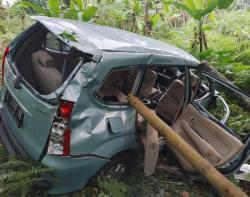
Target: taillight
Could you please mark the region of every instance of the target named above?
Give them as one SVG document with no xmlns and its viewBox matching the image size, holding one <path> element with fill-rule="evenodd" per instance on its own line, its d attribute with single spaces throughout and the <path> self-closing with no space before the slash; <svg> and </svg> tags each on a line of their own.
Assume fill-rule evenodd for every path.
<svg viewBox="0 0 250 197">
<path fill-rule="evenodd" d="M 66 119 L 70 119 L 71 117 L 71 115 L 74 104 L 75 103 L 71 102 L 62 101 L 60 105 L 60 109 L 59 107 L 61 117 Z"/>
<path fill-rule="evenodd" d="M 73 102 L 66 101 L 62 100 L 60 103 L 58 111 L 53 121 L 52 126 L 50 133 L 48 147 L 47 153 L 50 154 L 56 155 L 69 156 L 70 154 L 70 141 L 71 131 L 69 127 L 69 125 L 74 104 Z"/>
<path fill-rule="evenodd" d="M 2 73 L 2 79 L 1 80 L 3 85 L 4 79 L 4 66 L 6 59 L 7 56 L 10 51 L 10 49 L 11 48 L 7 47 L 4 52 L 2 60 L 2 71 L 1 69 Z"/>
</svg>

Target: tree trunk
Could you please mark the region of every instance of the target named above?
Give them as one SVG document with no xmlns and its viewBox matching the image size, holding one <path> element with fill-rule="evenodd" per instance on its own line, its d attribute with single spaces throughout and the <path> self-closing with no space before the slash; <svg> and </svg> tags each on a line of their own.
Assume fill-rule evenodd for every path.
<svg viewBox="0 0 250 197">
<path fill-rule="evenodd" d="M 203 41 L 205 49 L 206 50 L 208 50 L 207 40 L 205 32 L 203 31 L 202 33 L 203 37 Z"/>
<path fill-rule="evenodd" d="M 149 2 L 147 1 L 145 2 L 144 17 L 144 27 L 145 25 L 144 30 L 144 35 L 151 35 L 151 31 L 152 27 L 151 26 L 151 22 L 149 20 Z"/>
<path fill-rule="evenodd" d="M 64 3 L 67 9 L 68 8 L 70 7 L 70 0 L 64 0 Z"/>
<path fill-rule="evenodd" d="M 200 51 L 201 53 L 203 50 L 203 18 L 199 21 L 198 26 L 198 33 L 199 37 Z"/>
<path fill-rule="evenodd" d="M 137 24 L 135 23 L 137 23 L 136 19 L 136 15 L 134 12 L 131 17 L 132 22 L 131 27 L 131 32 L 135 32 L 137 29 Z"/>
<path fill-rule="evenodd" d="M 88 0 L 85 0 L 84 3 L 84 9 L 85 11 L 88 5 Z"/>
<path fill-rule="evenodd" d="M 199 27 L 199 40 L 200 48 L 200 52 L 204 51 L 203 50 L 203 40 L 202 35 L 202 31 Z"/>
<path fill-rule="evenodd" d="M 194 36 L 192 44 L 192 49 L 196 50 L 197 44 L 198 40 L 197 42 L 198 36 L 197 28 L 195 26 L 194 31 Z"/>
<path fill-rule="evenodd" d="M 234 84 L 218 71 L 206 61 L 203 61 L 201 64 L 202 71 L 203 70 L 209 73 L 210 73 L 218 78 L 224 82 L 229 84 L 235 86 Z M 238 92 L 232 91 L 234 97 L 235 96 L 240 101 L 239 104 L 242 108 L 250 112 L 250 101 L 248 100 L 240 94 Z"/>
<path fill-rule="evenodd" d="M 22 29 L 26 28 L 25 27 L 25 13 L 22 13 L 21 15 L 21 19 Z"/>
</svg>

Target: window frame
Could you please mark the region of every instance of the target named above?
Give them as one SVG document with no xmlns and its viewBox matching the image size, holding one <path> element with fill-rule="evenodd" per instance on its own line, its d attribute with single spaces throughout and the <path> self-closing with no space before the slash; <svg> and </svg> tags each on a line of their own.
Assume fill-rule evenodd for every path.
<svg viewBox="0 0 250 197">
<path fill-rule="evenodd" d="M 191 93 L 191 103 L 192 101 L 196 102 L 203 101 L 201 100 L 205 99 L 210 96 L 213 96 L 215 92 L 214 83 L 213 85 L 213 80 L 210 78 L 202 74 L 204 73 L 200 70 L 198 69 L 197 68 L 198 72 L 198 81 L 195 91 L 193 95 Z M 207 93 L 200 98 L 196 99 L 195 97 L 197 93 L 202 81 L 204 78 L 205 77 L 206 77 L 208 81 L 209 84 L 207 86 L 209 90 Z M 191 79 L 190 82 L 191 84 Z"/>
<path fill-rule="evenodd" d="M 214 75 L 202 70 L 201 71 L 201 75 L 207 77 L 209 81 L 212 81 L 212 84 L 209 85 L 212 87 L 208 87 L 213 91 L 212 95 L 210 93 L 210 96 L 216 96 L 214 97 L 222 98 L 221 102 L 222 101 L 226 108 L 229 106 L 227 102 L 225 100 L 216 90 L 214 86 L 214 82 L 216 82 L 225 87 L 239 94 L 244 97 L 248 100 L 250 100 L 250 95 L 240 89 L 236 86 L 231 84 L 229 84 L 215 76 Z M 201 100 L 197 100 L 193 99 L 191 102 L 191 104 L 197 108 L 200 112 L 201 113 L 216 123 L 223 128 L 228 132 L 239 139 L 241 138 L 237 132 L 238 131 L 234 131 L 229 127 L 227 125 L 227 120 L 225 119 L 219 120 L 212 114 L 201 104 Z M 230 115 L 231 114 L 226 114 L 225 118 L 226 117 L 228 116 L 229 119 Z M 229 108 L 229 113 L 230 111 L 230 106 Z"/>
<path fill-rule="evenodd" d="M 94 95 L 94 96 L 97 100 L 103 104 L 110 106 L 115 106 L 113 107 L 122 106 L 129 106 L 129 102 L 121 102 L 109 101 L 105 101 L 98 97 L 97 93 L 102 87 L 106 81 L 112 73 L 112 72 L 116 71 L 120 71 L 124 70 L 124 71 L 133 69 L 137 69 L 138 71 L 137 75 L 132 88 L 132 92 L 133 96 L 136 90 L 137 92 L 138 84 L 140 83 L 141 77 L 141 72 L 143 71 L 143 67 L 137 66 L 125 67 L 125 66 L 123 67 L 115 68 L 110 70 L 106 75 L 102 81 L 97 87 L 95 90 Z"/>
<path fill-rule="evenodd" d="M 106 105 L 110 107 L 125 106 L 129 106 L 129 102 L 123 103 L 108 101 L 104 101 L 100 98 L 97 95 L 98 90 L 102 87 L 105 82 L 113 71 L 125 70 L 138 69 L 137 77 L 136 78 L 132 89 L 132 93 L 135 97 L 139 93 L 144 77 L 144 75 L 146 71 L 146 69 L 154 67 L 174 67 L 178 68 L 183 67 L 184 69 L 184 74 L 186 80 L 184 81 L 183 81 L 185 85 L 184 96 L 183 105 L 182 103 L 180 114 L 184 107 L 188 105 L 190 102 L 190 98 L 191 94 L 188 92 L 190 92 L 190 88 L 189 81 L 190 83 L 189 76 L 190 76 L 189 72 L 190 66 L 186 65 L 154 65 L 153 67 L 151 63 L 150 65 L 124 66 L 120 67 L 116 67 L 110 70 L 106 75 L 99 85 L 95 89 L 94 93 L 94 97 L 101 103 Z"/>
<path fill-rule="evenodd" d="M 44 49 L 49 52 L 59 54 L 68 55 L 70 53 L 71 49 L 71 48 L 68 49 L 70 50 L 64 50 L 65 48 L 63 50 L 63 46 L 68 47 L 71 47 L 62 41 L 55 35 L 49 31 L 48 31 L 45 37 L 44 45 Z M 47 47 L 47 42 L 48 38 L 47 40 L 49 34 L 53 37 L 54 37 L 56 41 L 57 41 L 59 45 L 59 49 L 58 50 L 50 48 L 51 47 Z"/>
</svg>

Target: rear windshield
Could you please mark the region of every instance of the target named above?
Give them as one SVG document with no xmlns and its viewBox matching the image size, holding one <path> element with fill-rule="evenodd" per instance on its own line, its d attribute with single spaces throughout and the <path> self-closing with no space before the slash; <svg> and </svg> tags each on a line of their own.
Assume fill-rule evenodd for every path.
<svg viewBox="0 0 250 197">
<path fill-rule="evenodd" d="M 79 51 L 67 45 L 46 29 L 46 28 L 39 24 L 33 32 L 24 40 L 22 42 L 14 56 L 13 60 L 19 72 L 26 81 L 35 89 L 40 93 L 44 95 L 50 94 L 61 86 L 61 85 L 68 77 L 77 65 L 82 61 L 86 61 L 83 54 Z"/>
</svg>

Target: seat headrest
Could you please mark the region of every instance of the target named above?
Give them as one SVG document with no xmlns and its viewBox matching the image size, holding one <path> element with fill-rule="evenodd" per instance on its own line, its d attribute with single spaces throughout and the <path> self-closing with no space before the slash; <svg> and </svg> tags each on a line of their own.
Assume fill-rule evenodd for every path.
<svg viewBox="0 0 250 197">
<path fill-rule="evenodd" d="M 152 94 L 152 90 L 154 85 L 157 78 L 157 76 L 156 72 L 150 69 L 147 69 L 145 73 L 145 74 L 142 84 L 139 94 L 139 97 L 146 97 Z"/>
<path fill-rule="evenodd" d="M 161 97 L 159 100 L 155 109 L 158 115 L 167 123 L 171 125 L 176 118 L 182 106 L 183 101 L 184 97 L 184 91 L 185 87 L 183 82 L 181 80 L 175 79 L 177 80 L 174 80 L 168 89 Z"/>
<path fill-rule="evenodd" d="M 167 94 L 173 99 L 177 101 L 179 101 L 183 100 L 184 92 L 185 85 L 184 84 L 181 80 L 177 79 L 175 80 L 174 80 L 167 91 Z"/>
</svg>

